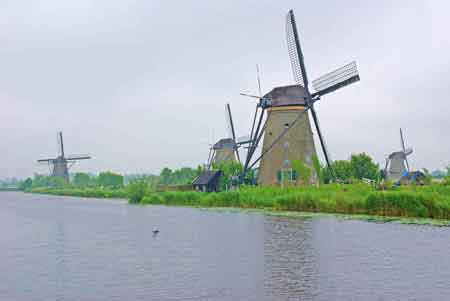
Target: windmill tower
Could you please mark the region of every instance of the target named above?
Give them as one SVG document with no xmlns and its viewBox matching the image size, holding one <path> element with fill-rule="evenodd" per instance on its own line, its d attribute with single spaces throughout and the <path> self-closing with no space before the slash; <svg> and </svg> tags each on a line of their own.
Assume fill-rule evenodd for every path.
<svg viewBox="0 0 450 301">
<path fill-rule="evenodd" d="M 259 99 L 256 109 L 253 123 L 257 128 L 252 128 L 251 141 L 244 167 L 244 173 L 251 169 L 260 163 L 259 168 L 258 182 L 263 185 L 280 185 L 280 173 L 291 170 L 290 177 L 294 183 L 301 184 L 296 179 L 295 173 L 292 169 L 293 160 L 301 162 L 313 170 L 313 158 L 317 155 L 308 111 L 310 111 L 327 165 L 331 171 L 331 160 L 320 128 L 317 114 L 314 108 L 314 103 L 319 100 L 322 96 L 360 80 L 355 61 L 348 64 L 313 81 L 314 93 L 310 92 L 304 59 L 300 44 L 294 15 L 291 9 L 286 16 L 286 31 L 289 54 L 296 85 L 277 87 L 263 96 L 242 95 L 254 97 Z M 261 139 L 263 139 L 261 155 L 254 160 L 255 151 L 259 144 Z M 317 183 L 317 176 L 314 171 L 310 179 L 311 183 Z"/>
<path fill-rule="evenodd" d="M 229 134 L 227 138 L 223 138 L 218 141 L 210 148 L 210 152 L 208 160 L 208 170 L 213 163 L 223 162 L 230 161 L 236 161 L 240 162 L 239 148 L 243 145 L 249 143 L 248 137 L 236 138 L 236 133 L 235 129 L 232 115 L 230 105 L 228 102 L 225 107 L 227 125 Z"/>
<path fill-rule="evenodd" d="M 408 162 L 407 157 L 413 153 L 413 148 L 405 148 L 405 142 L 403 134 L 402 129 L 400 129 L 400 139 L 402 150 L 393 152 L 386 158 L 385 173 L 386 177 L 394 181 L 399 181 L 404 174 L 410 172 L 410 167 Z"/>
<path fill-rule="evenodd" d="M 47 163 L 51 169 L 51 176 L 63 178 L 67 183 L 69 180 L 69 170 L 77 161 L 82 160 L 91 159 L 91 156 L 87 155 L 72 155 L 67 157 L 65 156 L 63 138 L 62 132 L 58 132 L 57 139 L 58 149 L 59 155 L 55 158 L 39 159 L 38 162 L 41 163 Z"/>
</svg>

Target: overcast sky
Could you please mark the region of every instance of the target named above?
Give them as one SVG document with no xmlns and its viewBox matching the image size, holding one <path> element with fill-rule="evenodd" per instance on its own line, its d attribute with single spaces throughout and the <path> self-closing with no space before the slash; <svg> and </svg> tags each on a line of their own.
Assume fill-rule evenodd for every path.
<svg viewBox="0 0 450 301">
<path fill-rule="evenodd" d="M 449 0 L 417 1 L 311 1 L 236 1 L 73 0 L 0 0 L 0 177 L 25 177 L 37 172 L 48 172 L 48 168 L 37 164 L 36 159 L 56 155 L 56 131 L 63 130 L 67 154 L 90 153 L 94 159 L 78 163 L 71 171 L 159 172 L 165 165 L 174 168 L 201 164 L 207 159 L 209 143 L 227 134 L 224 105 L 230 101 L 239 136 L 249 133 L 255 101 L 238 95 L 240 91 L 257 93 L 255 63 L 260 64 L 263 91 L 267 92 L 275 86 L 293 83 L 285 37 L 285 13 L 294 8 L 310 80 L 353 60 L 358 62 L 361 81 L 323 98 L 317 106 L 323 132 L 333 159 L 347 159 L 351 153 L 368 152 L 382 165 L 387 154 L 400 148 L 399 127 L 404 129 L 407 145 L 415 148 L 410 160 L 413 168 L 441 169 L 450 162 L 450 4 Z"/>
</svg>

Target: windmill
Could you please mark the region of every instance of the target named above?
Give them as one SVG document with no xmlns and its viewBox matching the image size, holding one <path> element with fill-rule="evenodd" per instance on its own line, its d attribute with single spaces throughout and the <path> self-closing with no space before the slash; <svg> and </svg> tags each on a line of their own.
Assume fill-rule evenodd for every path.
<svg viewBox="0 0 450 301">
<path fill-rule="evenodd" d="M 50 166 L 51 170 L 51 175 L 55 177 L 60 177 L 67 181 L 68 183 L 69 179 L 69 170 L 77 161 L 82 160 L 91 159 L 91 156 L 87 155 L 77 155 L 65 156 L 64 149 L 63 137 L 62 132 L 58 132 L 57 139 L 58 150 L 59 154 L 56 158 L 41 159 L 37 161 L 40 163 L 46 163 Z"/>
<path fill-rule="evenodd" d="M 391 153 L 386 159 L 386 163 L 384 172 L 386 177 L 394 181 L 400 180 L 405 174 L 410 172 L 410 168 L 409 163 L 407 157 L 413 153 L 413 148 L 405 148 L 405 142 L 402 130 L 400 127 L 400 138 L 401 146 L 402 150 Z"/>
<path fill-rule="evenodd" d="M 294 15 L 291 9 L 286 16 L 286 28 L 287 42 L 292 69 L 296 85 L 292 85 L 277 87 L 263 96 L 255 96 L 241 93 L 241 95 L 253 97 L 259 99 L 255 112 L 251 134 L 250 144 L 244 166 L 244 173 L 255 167 L 259 162 L 258 182 L 263 185 L 280 185 L 280 172 L 290 169 L 292 173 L 288 176 L 295 182 L 295 174 L 292 170 L 292 164 L 294 160 L 302 162 L 313 170 L 313 162 L 316 151 L 308 111 L 310 111 L 319 139 L 326 163 L 331 172 L 331 161 L 319 123 L 318 117 L 313 104 L 327 94 L 360 80 L 356 64 L 352 62 L 311 82 L 316 92 L 310 92 L 303 54 L 301 49 Z M 254 159 L 255 152 L 260 142 L 263 138 L 262 152 L 258 157 Z M 317 182 L 317 176 L 314 171 L 311 180 L 312 184 Z M 288 141 L 289 148 L 284 147 Z"/>
<path fill-rule="evenodd" d="M 236 161 L 240 162 L 239 148 L 243 145 L 249 143 L 248 137 L 244 137 L 236 138 L 236 133 L 235 129 L 232 115 L 230 105 L 228 102 L 225 107 L 226 119 L 228 127 L 228 137 L 219 140 L 210 148 L 210 152 L 208 158 L 208 170 L 213 163 L 223 162 L 230 161 Z"/>
</svg>

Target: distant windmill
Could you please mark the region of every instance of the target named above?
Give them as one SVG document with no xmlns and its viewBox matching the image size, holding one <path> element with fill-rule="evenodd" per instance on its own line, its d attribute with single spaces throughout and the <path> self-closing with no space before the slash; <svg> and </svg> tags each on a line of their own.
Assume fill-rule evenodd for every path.
<svg viewBox="0 0 450 301">
<path fill-rule="evenodd" d="M 394 181 L 400 180 L 405 174 L 410 172 L 410 168 L 409 163 L 407 157 L 413 153 L 413 148 L 405 148 L 405 142 L 403 134 L 402 129 L 400 129 L 400 139 L 402 150 L 391 153 L 386 159 L 385 172 L 386 177 Z"/>
<path fill-rule="evenodd" d="M 208 168 L 210 168 L 213 163 L 228 161 L 240 161 L 239 149 L 242 145 L 250 143 L 248 137 L 236 138 L 236 133 L 232 115 L 230 105 L 228 102 L 225 107 L 226 117 L 228 128 L 229 134 L 227 138 L 221 139 L 214 144 L 210 149 L 208 161 Z"/>
<path fill-rule="evenodd" d="M 309 117 L 306 112 L 310 111 L 313 119 L 327 165 L 331 172 L 331 162 L 319 124 L 317 114 L 314 108 L 314 103 L 324 95 L 360 80 L 355 61 L 346 65 L 313 81 L 313 86 L 316 92 L 311 93 L 309 89 L 308 80 L 303 54 L 301 49 L 294 15 L 292 9 L 287 13 L 286 24 L 287 43 L 294 77 L 297 84 L 275 88 L 264 96 L 254 96 L 241 93 L 241 95 L 254 97 L 259 99 L 255 113 L 251 134 L 251 140 L 244 166 L 244 173 L 256 166 L 260 161 L 258 178 L 258 182 L 263 185 L 280 185 L 280 172 L 286 169 L 286 163 L 290 163 L 294 160 L 300 161 L 313 169 L 313 158 L 316 153 Z M 254 159 L 255 151 L 264 135 L 261 155 Z M 310 182 L 317 183 L 317 176 L 314 171 Z M 282 147 L 288 142 L 289 148 Z M 263 123 L 265 112 L 267 116 Z M 294 175 L 289 177 L 294 180 Z"/>
<path fill-rule="evenodd" d="M 59 154 L 56 158 L 42 159 L 38 160 L 39 163 L 47 163 L 51 168 L 51 175 L 56 177 L 60 177 L 64 179 L 68 182 L 69 180 L 69 170 L 73 164 L 77 161 L 82 160 L 91 159 L 91 156 L 87 155 L 72 155 L 65 158 L 63 138 L 62 132 L 58 132 L 57 138 L 58 150 Z"/>
</svg>

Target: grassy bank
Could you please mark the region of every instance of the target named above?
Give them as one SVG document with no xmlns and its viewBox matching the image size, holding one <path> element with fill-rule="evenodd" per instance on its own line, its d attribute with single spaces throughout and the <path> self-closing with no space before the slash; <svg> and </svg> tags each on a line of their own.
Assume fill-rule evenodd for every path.
<svg viewBox="0 0 450 301">
<path fill-rule="evenodd" d="M 362 184 L 353 185 L 324 185 L 320 187 L 295 188 L 253 187 L 242 188 L 238 191 L 234 191 L 206 194 L 194 192 L 170 192 L 152 193 L 143 197 L 139 204 L 151 204 L 174 205 L 204 207 L 231 207 L 274 210 L 275 211 L 285 211 L 368 215 L 416 218 L 450 219 L 450 187 L 436 185 L 420 187 L 402 187 L 387 191 L 376 191 L 372 187 Z"/>
<path fill-rule="evenodd" d="M 316 187 L 304 187 L 300 188 L 292 187 L 282 189 L 275 187 L 244 187 L 237 191 L 232 191 L 216 193 L 202 193 L 191 191 L 178 191 L 150 192 L 140 189 L 139 185 L 132 189 L 126 189 L 86 188 L 82 189 L 74 188 L 36 188 L 27 192 L 68 196 L 104 198 L 120 198 L 133 199 L 130 203 L 201 207 L 205 208 L 220 207 L 269 210 L 275 212 L 303 212 L 357 215 L 365 215 L 389 217 L 424 218 L 450 220 L 450 186 L 436 184 L 427 186 L 409 186 L 399 187 L 386 191 L 378 191 L 368 185 L 362 184 L 342 185 L 335 184 Z"/>
<path fill-rule="evenodd" d="M 70 196 L 82 197 L 91 198 L 123 198 L 128 199 L 128 192 L 124 189 L 119 189 L 97 188 L 85 188 L 81 189 L 77 188 L 47 188 L 41 187 L 39 188 L 35 188 L 25 191 L 27 192 L 34 193 L 55 195 Z"/>
<path fill-rule="evenodd" d="M 18 188 L 0 188 L 0 192 L 3 191 L 20 191 L 20 189 Z"/>
</svg>

